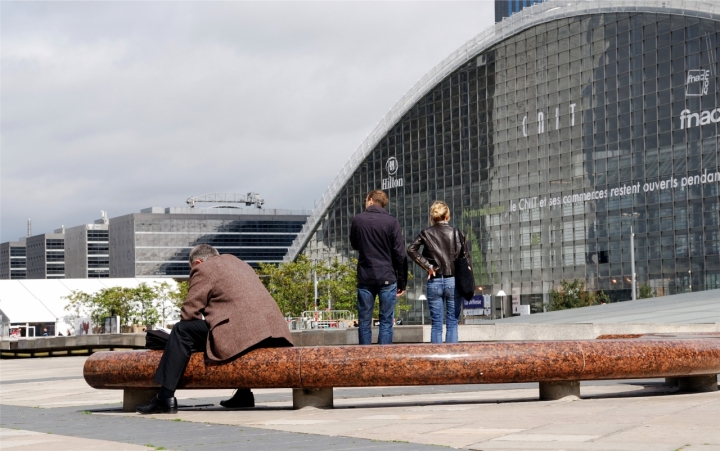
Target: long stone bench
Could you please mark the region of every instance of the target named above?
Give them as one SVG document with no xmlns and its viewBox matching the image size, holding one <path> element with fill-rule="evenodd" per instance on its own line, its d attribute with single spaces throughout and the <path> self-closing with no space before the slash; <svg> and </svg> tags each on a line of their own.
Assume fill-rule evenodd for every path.
<svg viewBox="0 0 720 451">
<path fill-rule="evenodd" d="M 423 344 L 403 345 L 308 347 L 257 349 L 230 362 L 221 364 L 205 361 L 202 353 L 194 353 L 179 385 L 182 389 L 293 388 L 293 407 L 333 407 L 333 387 L 400 386 L 539 382 L 541 400 L 553 400 L 572 395 L 580 396 L 580 381 L 649 378 L 677 379 L 680 390 L 697 392 L 718 390 L 717 375 L 720 371 L 720 333 L 701 336 L 650 336 L 579 341 L 499 342 L 433 345 Z M 131 351 L 98 352 L 88 358 L 84 367 L 84 378 L 90 386 L 99 389 L 124 389 L 123 409 L 132 412 L 137 405 L 148 402 L 158 389 L 152 378 L 160 360 L 162 351 Z"/>
</svg>

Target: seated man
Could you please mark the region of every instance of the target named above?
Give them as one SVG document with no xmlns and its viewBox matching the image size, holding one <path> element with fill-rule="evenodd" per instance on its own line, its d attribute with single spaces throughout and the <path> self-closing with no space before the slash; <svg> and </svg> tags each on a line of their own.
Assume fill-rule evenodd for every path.
<svg viewBox="0 0 720 451">
<path fill-rule="evenodd" d="M 138 407 L 136 411 L 143 414 L 158 413 L 177 413 L 177 403 L 174 393 L 190 359 L 191 350 L 205 349 L 207 359 L 220 362 L 229 360 L 252 348 L 293 346 L 287 323 L 274 300 L 248 264 L 231 255 L 220 255 L 216 249 L 206 244 L 201 244 L 191 250 L 189 259 L 191 268 L 189 290 L 181 310 L 181 320 L 174 325 L 154 378 L 162 387 L 150 404 Z M 254 407 L 254 397 L 249 388 L 237 390 L 232 398 L 220 403 L 226 407 Z"/>
</svg>

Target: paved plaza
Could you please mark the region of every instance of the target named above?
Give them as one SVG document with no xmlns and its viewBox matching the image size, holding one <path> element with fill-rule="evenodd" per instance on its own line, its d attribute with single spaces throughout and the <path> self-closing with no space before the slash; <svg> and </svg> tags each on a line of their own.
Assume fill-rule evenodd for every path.
<svg viewBox="0 0 720 451">
<path fill-rule="evenodd" d="M 231 411 L 218 406 L 219 400 L 231 396 L 231 390 L 198 390 L 177 392 L 181 409 L 177 415 L 156 415 L 145 417 L 120 411 L 122 391 L 91 389 L 84 381 L 81 371 L 86 357 L 60 357 L 1 361 L 0 376 L 0 449 L 44 448 L 54 450 L 255 450 L 259 449 L 300 450 L 334 449 L 339 450 L 426 450 L 450 447 L 475 450 L 641 450 L 645 451 L 702 450 L 720 450 L 720 392 L 696 394 L 679 394 L 659 380 L 582 383 L 581 398 L 539 402 L 537 384 L 359 388 L 335 390 L 335 410 L 310 409 L 292 410 L 291 389 L 255 390 L 257 408 Z"/>
</svg>

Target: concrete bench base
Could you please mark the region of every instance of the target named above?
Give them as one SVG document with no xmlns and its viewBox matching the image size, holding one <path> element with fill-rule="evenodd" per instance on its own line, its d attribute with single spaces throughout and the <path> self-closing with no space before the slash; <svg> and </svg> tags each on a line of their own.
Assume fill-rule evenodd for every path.
<svg viewBox="0 0 720 451">
<path fill-rule="evenodd" d="M 333 402 L 333 388 L 295 388 L 293 391 L 293 409 L 300 409 L 308 407 L 321 408 L 325 409 L 334 407 Z"/>
<path fill-rule="evenodd" d="M 711 374 L 707 375 L 702 375 L 683 377 L 665 378 L 666 385 L 678 387 L 679 391 L 689 393 L 696 393 L 718 391 L 718 383 L 716 374 Z"/>
<path fill-rule="evenodd" d="M 149 404 L 154 396 L 158 393 L 158 388 L 135 388 L 133 389 L 127 389 L 123 390 L 123 411 L 128 412 L 135 412 L 137 407 L 137 406 Z"/>
<path fill-rule="evenodd" d="M 293 390 L 293 409 L 300 409 L 309 407 L 326 409 L 333 408 L 333 388 L 297 388 Z M 132 388 L 123 390 L 123 412 L 135 412 L 137 407 L 141 405 L 149 404 L 154 396 L 158 393 L 158 389 L 154 388 L 149 389 L 145 388 Z"/>
<path fill-rule="evenodd" d="M 576 399 L 580 399 L 580 381 L 555 381 L 551 382 L 539 382 L 539 396 L 540 400 L 558 400 L 570 397 Z"/>
</svg>

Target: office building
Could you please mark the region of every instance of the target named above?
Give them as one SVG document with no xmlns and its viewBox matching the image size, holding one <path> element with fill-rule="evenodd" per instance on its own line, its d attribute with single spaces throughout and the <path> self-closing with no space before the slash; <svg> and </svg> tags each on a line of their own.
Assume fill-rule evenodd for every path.
<svg viewBox="0 0 720 451">
<path fill-rule="evenodd" d="M 26 279 L 26 245 L 24 237 L 22 241 L 14 242 L 7 242 L 0 244 L 0 279 Z"/>
<path fill-rule="evenodd" d="M 372 189 L 385 189 L 390 197 L 389 211 L 399 219 L 407 244 L 428 222 L 428 209 L 435 199 L 445 200 L 451 208 L 451 223 L 467 233 L 479 294 L 508 293 L 503 305 L 506 313 L 512 300 L 531 306 L 533 312 L 542 311 L 550 290 L 566 280 L 582 279 L 589 290 L 606 292 L 613 301 L 630 300 L 632 271 L 630 229 L 634 225 L 634 258 L 638 285 L 646 284 L 659 295 L 720 288 L 720 171 L 718 167 L 720 14 L 715 2 L 626 0 L 568 1 L 549 0 L 526 8 L 477 36 L 427 74 L 387 114 L 336 177 L 286 255 L 291 260 L 301 252 L 320 255 L 324 249 L 344 259 L 354 255 L 348 237 L 351 219 L 364 210 L 364 197 Z M 408 291 L 412 305 L 407 320 L 419 323 L 426 273 L 411 263 L 414 276 Z"/>
<path fill-rule="evenodd" d="M 55 230 L 53 234 L 42 234 L 29 237 L 26 239 L 27 253 L 26 261 L 27 265 L 27 279 L 60 279 L 65 278 L 64 249 L 64 228 Z"/>
<path fill-rule="evenodd" d="M 222 254 L 232 254 L 256 267 L 261 263 L 280 263 L 289 247 L 305 222 L 309 212 L 267 209 L 212 208 L 208 209 L 152 207 L 137 213 L 111 218 L 109 222 L 109 235 L 110 277 L 165 277 L 184 278 L 189 276 L 189 252 L 195 246 L 202 243 L 213 245 Z"/>
<path fill-rule="evenodd" d="M 101 219 L 92 224 L 85 224 L 65 229 L 64 245 L 65 255 L 65 277 L 69 279 L 86 278 L 96 278 L 109 277 L 109 249 L 108 226 L 105 219 Z"/>
</svg>

